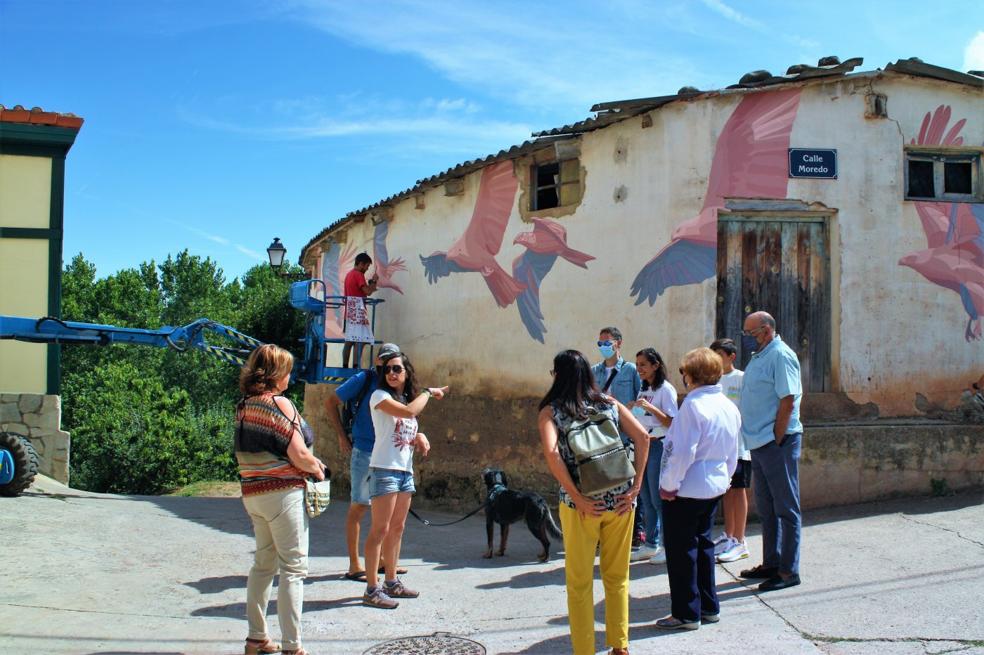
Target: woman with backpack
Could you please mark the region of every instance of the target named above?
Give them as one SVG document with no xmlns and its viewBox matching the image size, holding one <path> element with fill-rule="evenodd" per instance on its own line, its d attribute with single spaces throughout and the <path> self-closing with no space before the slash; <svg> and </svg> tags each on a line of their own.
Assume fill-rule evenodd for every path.
<svg viewBox="0 0 984 655">
<path fill-rule="evenodd" d="M 538 426 L 543 452 L 550 471 L 560 485 L 560 513 L 565 551 L 565 569 L 571 639 L 574 655 L 595 654 L 593 580 L 596 549 L 600 546 L 600 566 L 605 595 L 606 641 L 613 655 L 628 655 L 628 581 L 634 505 L 640 491 L 648 453 L 648 433 L 625 406 L 600 392 L 585 357 L 577 350 L 566 350 L 557 354 L 553 362 L 553 384 L 539 405 Z M 622 446 L 618 428 L 631 438 L 631 446 Z M 594 452 L 585 454 L 586 443 L 593 444 Z M 632 447 L 640 455 L 632 462 Z"/>
</svg>

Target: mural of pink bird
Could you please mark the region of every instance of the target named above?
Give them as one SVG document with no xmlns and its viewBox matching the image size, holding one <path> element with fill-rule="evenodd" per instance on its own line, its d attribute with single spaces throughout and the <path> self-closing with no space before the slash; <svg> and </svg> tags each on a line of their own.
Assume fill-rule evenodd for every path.
<svg viewBox="0 0 984 655">
<path fill-rule="evenodd" d="M 566 229 L 559 223 L 553 220 L 533 217 L 534 230 L 518 234 L 512 243 L 526 246 L 526 251 L 515 259 L 512 265 L 513 277 L 527 287 L 517 299 L 517 306 L 522 322 L 533 339 L 543 343 L 546 330 L 539 300 L 539 291 L 542 281 L 552 268 L 556 259 L 560 257 L 582 268 L 587 268 L 587 263 L 596 257 L 568 247 Z"/>
<path fill-rule="evenodd" d="M 390 288 L 403 295 L 402 289 L 392 279 L 397 272 L 407 271 L 404 258 L 389 259 L 386 242 L 388 231 L 389 223 L 384 221 L 375 227 L 373 243 L 373 257 L 375 270 L 378 275 L 378 288 Z"/>
<path fill-rule="evenodd" d="M 914 204 L 927 240 L 928 248 L 902 257 L 898 265 L 910 267 L 935 284 L 954 291 L 959 295 L 964 309 L 969 317 L 963 335 L 967 341 L 980 340 L 982 336 L 981 318 L 984 314 L 984 289 L 981 282 L 984 277 L 984 203 L 969 203 L 918 201 Z M 925 113 L 918 137 L 911 139 L 910 144 L 925 145 L 958 146 L 964 143 L 960 133 L 967 120 L 962 118 L 947 130 L 951 116 L 951 107 L 940 104 L 934 112 Z"/>
<path fill-rule="evenodd" d="M 745 96 L 726 123 L 717 141 L 703 207 L 698 215 L 681 223 L 672 233 L 670 242 L 639 271 L 631 286 L 630 296 L 636 296 L 636 306 L 646 300 L 651 306 L 668 287 L 699 283 L 716 274 L 717 214 L 726 197 L 765 198 L 786 198 L 788 177 L 788 152 L 791 129 L 797 113 L 800 95 L 800 89 L 787 89 L 778 91 L 752 93 Z"/>
<path fill-rule="evenodd" d="M 327 251 L 322 254 L 320 267 L 322 280 L 325 285 L 326 296 L 344 296 L 344 277 L 354 265 L 355 247 L 349 243 L 344 249 L 337 243 L 332 242 Z M 336 307 L 326 307 L 325 326 L 325 336 L 329 338 L 343 338 L 344 310 L 340 305 Z"/>
<path fill-rule="evenodd" d="M 485 168 L 482 172 L 478 196 L 470 221 L 463 236 L 458 239 L 447 252 L 434 252 L 429 257 L 420 256 L 428 282 L 432 284 L 452 273 L 478 272 L 482 275 L 498 305 L 504 308 L 513 302 L 525 287 L 510 276 L 495 259 L 501 247 L 506 227 L 513 207 L 518 181 L 513 173 L 512 161 L 503 161 Z"/>
</svg>

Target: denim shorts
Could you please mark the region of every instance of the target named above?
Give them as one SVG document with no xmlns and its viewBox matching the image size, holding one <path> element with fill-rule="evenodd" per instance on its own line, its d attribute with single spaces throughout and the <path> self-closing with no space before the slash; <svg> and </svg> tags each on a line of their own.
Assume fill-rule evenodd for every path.
<svg viewBox="0 0 984 655">
<path fill-rule="evenodd" d="M 356 504 L 369 505 L 371 496 L 370 472 L 369 467 L 371 456 L 371 452 L 358 449 L 353 447 L 351 454 L 350 465 L 351 495 L 351 502 Z"/>
<path fill-rule="evenodd" d="M 402 492 L 411 494 L 415 492 L 415 487 L 413 473 L 408 471 L 378 468 L 370 468 L 371 476 L 371 486 L 372 488 L 371 497 L 375 497 L 388 494 Z"/>
</svg>

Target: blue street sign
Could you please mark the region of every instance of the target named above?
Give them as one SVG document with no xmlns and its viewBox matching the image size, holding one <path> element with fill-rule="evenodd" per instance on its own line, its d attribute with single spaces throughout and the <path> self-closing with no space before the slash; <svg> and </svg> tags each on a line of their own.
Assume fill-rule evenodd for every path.
<svg viewBox="0 0 984 655">
<path fill-rule="evenodd" d="M 790 148 L 788 152 L 789 164 L 789 178 L 816 178 L 837 179 L 837 166 L 836 149 L 818 149 Z"/>
</svg>

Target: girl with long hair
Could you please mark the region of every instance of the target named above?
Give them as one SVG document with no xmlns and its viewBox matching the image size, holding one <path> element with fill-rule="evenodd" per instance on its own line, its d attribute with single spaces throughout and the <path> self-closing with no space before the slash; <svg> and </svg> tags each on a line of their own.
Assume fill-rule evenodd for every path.
<svg viewBox="0 0 984 655">
<path fill-rule="evenodd" d="M 442 399 L 449 387 L 418 389 L 415 371 L 408 357 L 403 353 L 389 353 L 380 357 L 380 383 L 370 397 L 369 404 L 376 437 L 370 461 L 371 526 L 365 545 L 366 576 L 367 586 L 363 599 L 365 605 L 385 609 L 395 609 L 399 603 L 393 598 L 416 598 L 420 592 L 406 587 L 396 574 L 406 519 L 415 489 L 412 462 L 414 449 L 426 456 L 431 446 L 425 435 L 418 430 L 417 416 L 422 412 L 430 398 Z M 384 585 L 378 583 L 377 572 L 381 557 L 384 562 Z"/>
<path fill-rule="evenodd" d="M 600 566 L 605 595 L 606 640 L 614 655 L 628 655 L 628 596 L 629 562 L 635 500 L 639 494 L 648 453 L 648 434 L 627 408 L 614 399 L 601 393 L 596 384 L 590 367 L 581 352 L 566 349 L 555 356 L 552 369 L 553 384 L 539 405 L 538 426 L 543 452 L 550 471 L 560 485 L 560 514 L 565 550 L 565 565 L 569 620 L 574 655 L 595 654 L 593 582 L 596 549 L 600 546 Z M 616 488 L 591 496 L 580 493 L 576 461 L 567 441 L 567 433 L 572 423 L 599 414 L 607 415 L 631 440 L 635 447 L 635 476 Z"/>
<path fill-rule="evenodd" d="M 659 472 L 663 451 L 663 439 L 677 412 L 677 394 L 675 388 L 668 382 L 665 364 L 660 354 L 651 347 L 639 351 L 636 356 L 636 366 L 642 381 L 642 387 L 636 400 L 628 405 L 649 434 L 649 455 L 640 497 L 645 521 L 645 542 L 632 556 L 633 560 L 648 559 L 651 564 L 665 564 L 665 552 L 662 547 L 661 520 L 661 502 L 659 496 Z"/>
</svg>

